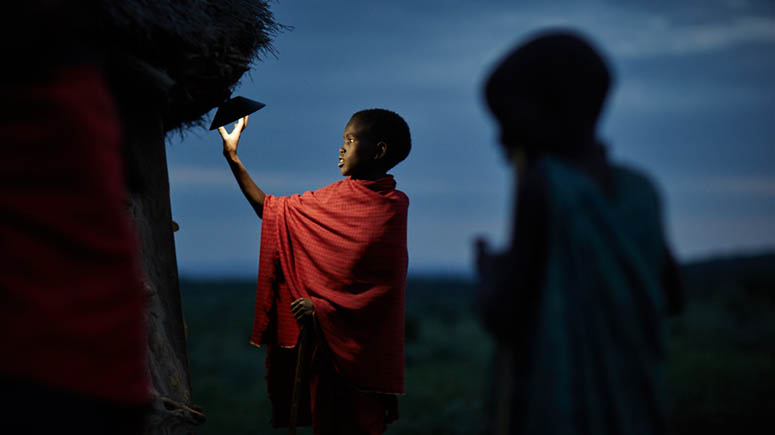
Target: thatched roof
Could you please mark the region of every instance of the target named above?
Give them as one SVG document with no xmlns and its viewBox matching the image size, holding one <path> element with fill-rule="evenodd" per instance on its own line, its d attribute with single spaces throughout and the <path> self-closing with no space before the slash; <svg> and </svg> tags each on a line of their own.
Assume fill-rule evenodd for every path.
<svg viewBox="0 0 775 435">
<path fill-rule="evenodd" d="M 200 122 L 205 114 L 226 99 L 253 61 L 273 52 L 270 40 L 282 27 L 275 22 L 266 0 L 97 0 L 99 34 L 108 49 L 108 71 L 120 94 L 131 97 L 139 103 L 149 99 L 161 102 L 165 131 Z"/>
</svg>

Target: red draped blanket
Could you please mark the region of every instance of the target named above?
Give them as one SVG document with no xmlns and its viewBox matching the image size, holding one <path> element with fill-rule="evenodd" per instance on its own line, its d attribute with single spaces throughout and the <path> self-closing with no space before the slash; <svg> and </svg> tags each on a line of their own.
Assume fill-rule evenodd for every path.
<svg viewBox="0 0 775 435">
<path fill-rule="evenodd" d="M 44 386 L 117 402 L 142 404 L 151 400 L 146 363 L 146 330 L 144 324 L 145 291 L 139 278 L 135 235 L 124 205 L 125 191 L 118 115 L 102 74 L 97 65 L 60 66 L 22 82 L 0 83 L 0 350 L 0 377 L 36 382 Z"/>
<path fill-rule="evenodd" d="M 374 181 L 345 179 L 315 191 L 287 197 L 267 196 L 264 204 L 255 318 L 251 342 L 256 345 L 268 344 L 291 348 L 297 344 L 299 327 L 290 310 L 290 303 L 297 298 L 310 298 L 314 304 L 316 317 L 323 336 L 334 357 L 334 364 L 341 375 L 360 390 L 399 394 L 404 393 L 404 295 L 407 267 L 406 229 L 408 197 L 396 189 L 392 175 Z"/>
</svg>

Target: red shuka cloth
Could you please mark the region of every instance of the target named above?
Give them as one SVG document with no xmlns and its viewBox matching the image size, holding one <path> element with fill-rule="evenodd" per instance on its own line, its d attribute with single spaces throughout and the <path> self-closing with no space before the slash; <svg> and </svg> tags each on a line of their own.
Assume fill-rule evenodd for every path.
<svg viewBox="0 0 775 435">
<path fill-rule="evenodd" d="M 120 147 L 121 135 L 118 115 L 99 68 L 94 65 L 60 67 L 41 75 L 40 79 L 0 86 L 0 307 L 0 376 L 31 380 L 44 385 L 119 402 L 140 404 L 150 401 L 150 383 L 145 361 L 144 290 L 140 281 L 135 237 L 124 203 L 126 196 Z"/>
<path fill-rule="evenodd" d="M 293 347 L 297 343 L 299 327 L 290 310 L 290 303 L 297 298 L 310 298 L 323 336 L 334 357 L 334 363 L 341 375 L 360 390 L 397 394 L 404 394 L 404 296 L 407 268 L 406 229 L 408 197 L 396 189 L 392 175 L 375 181 L 345 179 L 315 191 L 284 197 L 267 196 L 264 203 L 255 317 L 251 342 L 256 345 L 266 344 Z"/>
</svg>

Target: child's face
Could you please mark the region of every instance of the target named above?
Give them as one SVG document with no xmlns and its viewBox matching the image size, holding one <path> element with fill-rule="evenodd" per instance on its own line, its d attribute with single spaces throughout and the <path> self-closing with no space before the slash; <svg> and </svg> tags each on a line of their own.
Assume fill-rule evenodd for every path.
<svg viewBox="0 0 775 435">
<path fill-rule="evenodd" d="M 354 178 L 372 178 L 378 175 L 379 170 L 378 159 L 379 149 L 376 143 L 365 134 L 358 121 L 351 119 L 346 126 L 344 132 L 344 143 L 339 150 L 339 161 L 338 166 L 343 176 L 351 176 Z"/>
</svg>

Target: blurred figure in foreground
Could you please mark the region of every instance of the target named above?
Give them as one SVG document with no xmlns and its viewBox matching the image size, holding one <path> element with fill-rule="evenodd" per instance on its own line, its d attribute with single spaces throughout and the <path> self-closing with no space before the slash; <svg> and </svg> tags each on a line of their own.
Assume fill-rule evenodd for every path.
<svg viewBox="0 0 775 435">
<path fill-rule="evenodd" d="M 501 142 L 518 178 L 513 236 L 510 247 L 502 254 L 492 254 L 483 240 L 477 242 L 477 262 L 481 288 L 478 301 L 484 323 L 498 343 L 493 413 L 489 433 L 572 434 L 658 434 L 666 431 L 662 407 L 661 364 L 664 358 L 662 316 L 681 309 L 680 278 L 663 231 L 660 199 L 651 181 L 638 171 L 608 162 L 604 148 L 596 139 L 596 125 L 612 78 L 604 60 L 583 38 L 566 30 L 537 35 L 508 54 L 493 71 L 485 85 L 486 102 L 501 128 Z"/>
<path fill-rule="evenodd" d="M 40 1 L 11 6 L 2 20 L 0 46 L 7 59 L 14 60 L 0 72 L 0 279 L 0 400 L 0 434 L 36 433 L 121 434 L 142 433 L 145 408 L 150 399 L 149 379 L 145 362 L 144 291 L 140 281 L 135 238 L 124 203 L 126 196 L 120 148 L 120 127 L 114 103 L 103 78 L 97 55 L 78 19 L 85 19 L 80 7 L 73 2 Z"/>
</svg>

